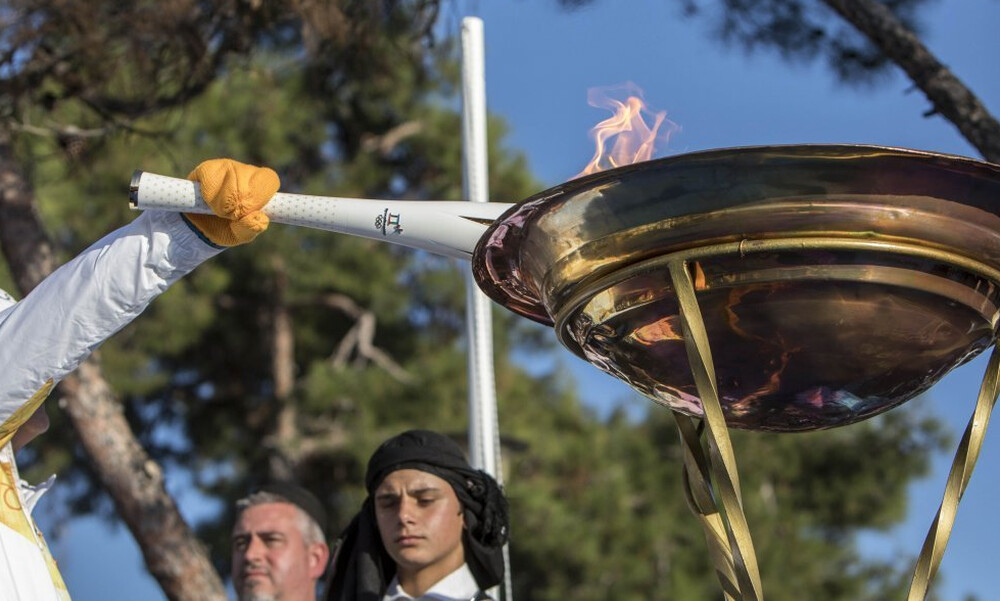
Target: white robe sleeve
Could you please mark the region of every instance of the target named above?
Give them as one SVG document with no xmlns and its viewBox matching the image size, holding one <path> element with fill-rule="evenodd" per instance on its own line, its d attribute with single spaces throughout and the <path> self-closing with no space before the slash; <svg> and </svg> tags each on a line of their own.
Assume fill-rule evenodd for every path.
<svg viewBox="0 0 1000 601">
<path fill-rule="evenodd" d="M 129 224 L 111 233 L 56 270 L 22 300 L 0 312 L 0 427 L 10 430 L 12 415 L 50 381 L 58 381 L 74 369 L 101 343 L 130 322 L 175 281 L 221 250 L 207 243 L 176 213 L 147 211 Z"/>
</svg>

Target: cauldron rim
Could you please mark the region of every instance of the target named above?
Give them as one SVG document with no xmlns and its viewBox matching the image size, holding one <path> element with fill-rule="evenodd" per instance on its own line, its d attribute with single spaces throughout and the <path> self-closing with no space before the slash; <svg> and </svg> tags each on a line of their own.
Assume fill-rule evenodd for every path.
<svg viewBox="0 0 1000 601">
<path fill-rule="evenodd" d="M 520 254 L 518 241 L 537 219 L 561 203 L 616 182 L 628 181 L 639 174 L 655 172 L 680 165 L 691 164 L 707 165 L 749 160 L 798 161 L 802 160 L 865 161 L 881 158 L 899 159 L 927 168 L 943 169 L 1000 180 L 1000 165 L 966 156 L 900 147 L 869 144 L 827 143 L 823 144 L 792 144 L 740 146 L 700 150 L 656 159 L 599 172 L 561 183 L 536 193 L 513 205 L 499 216 L 480 238 L 472 255 L 472 273 L 479 286 L 492 300 L 519 315 L 548 326 L 555 325 L 555 315 L 545 304 L 534 282 L 525 279 L 520 264 L 524 257 Z M 513 252 L 497 254 L 496 249 L 505 245 L 513 246 Z M 619 265 L 624 267 L 639 260 Z M 1000 200 L 996 208 L 1000 212 Z"/>
</svg>

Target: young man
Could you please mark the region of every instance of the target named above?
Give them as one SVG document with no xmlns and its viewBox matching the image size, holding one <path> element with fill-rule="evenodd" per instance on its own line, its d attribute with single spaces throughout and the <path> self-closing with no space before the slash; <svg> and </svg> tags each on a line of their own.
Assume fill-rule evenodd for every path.
<svg viewBox="0 0 1000 601">
<path fill-rule="evenodd" d="M 458 444 L 441 434 L 424 430 L 410 430 L 390 439 L 379 447 L 369 460 L 365 481 L 369 496 L 344 534 L 334 560 L 334 569 L 327 597 L 330 601 L 400 601 L 404 600 L 465 601 L 489 598 L 483 592 L 503 581 L 504 567 L 502 549 L 507 540 L 509 526 L 507 501 L 496 481 L 486 473 L 470 468 Z"/>
<path fill-rule="evenodd" d="M 201 163 L 189 177 L 201 183 L 202 195 L 217 215 L 186 216 L 150 211 L 102 239 L 51 274 L 21 301 L 16 303 L 5 293 L 0 296 L 0 500 L 0 601 L 60 601 L 70 599 L 65 585 L 30 513 L 39 497 L 51 486 L 53 479 L 33 487 L 19 478 L 14 452 L 48 427 L 48 419 L 42 404 L 55 383 L 77 367 L 97 346 L 139 315 L 156 296 L 185 274 L 226 247 L 249 242 L 269 225 L 267 218 L 260 210 L 280 187 L 275 172 L 246 165 L 225 158 Z"/>
<path fill-rule="evenodd" d="M 237 502 L 238 516 L 232 532 L 232 574 L 233 584 L 239 601 L 316 601 L 317 583 L 327 568 L 329 551 L 324 534 L 326 515 L 319 500 L 305 489 L 289 483 L 271 483 Z"/>
</svg>

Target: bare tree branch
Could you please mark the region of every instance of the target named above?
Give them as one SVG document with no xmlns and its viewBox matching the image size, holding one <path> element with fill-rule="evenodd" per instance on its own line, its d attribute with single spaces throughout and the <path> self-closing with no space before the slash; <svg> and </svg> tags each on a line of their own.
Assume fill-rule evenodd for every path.
<svg viewBox="0 0 1000 601">
<path fill-rule="evenodd" d="M 882 3 L 875 0 L 822 0 L 829 6 L 864 34 L 887 56 L 904 70 L 911 79 L 924 93 L 933 104 L 934 111 L 941 114 L 955 125 L 966 139 L 989 161 L 1000 162 L 1000 123 L 990 113 L 976 95 L 970 90 L 928 50 L 915 33 L 908 28 Z"/>
<path fill-rule="evenodd" d="M 114 131 L 115 127 L 111 125 L 99 128 L 82 129 L 74 125 L 62 125 L 40 126 L 13 120 L 8 120 L 7 124 L 11 130 L 30 134 L 45 138 L 75 137 L 84 138 L 94 138 L 106 136 Z"/>
<path fill-rule="evenodd" d="M 288 285 L 287 272 L 282 258 L 276 255 L 272 261 L 275 273 L 273 291 L 270 309 L 271 314 L 272 374 L 274 389 L 274 399 L 278 406 L 277 418 L 268 446 L 276 451 L 269 460 L 271 477 L 281 479 L 292 479 L 292 469 L 295 462 L 290 455 L 298 438 L 297 418 L 298 414 L 293 395 L 295 380 L 294 349 L 294 331 L 292 319 L 286 300 L 286 292 Z"/>
<path fill-rule="evenodd" d="M 0 246 L 10 266 L 19 289 L 25 294 L 54 269 L 54 255 L 51 242 L 42 227 L 34 203 L 33 191 L 28 181 L 23 167 L 13 156 L 13 151 L 6 135 L 0 130 Z"/>
<path fill-rule="evenodd" d="M 342 340 L 337 350 L 330 360 L 334 366 L 343 367 L 352 351 L 356 351 L 360 359 L 371 361 L 389 373 L 393 378 L 403 383 L 412 383 L 415 379 L 387 353 L 375 346 L 373 342 L 376 330 L 376 318 L 373 312 L 363 309 L 347 296 L 338 294 L 329 294 L 320 299 L 325 305 L 339 310 L 356 320 L 355 324 Z"/>
<path fill-rule="evenodd" d="M 361 150 L 364 152 L 376 152 L 383 157 L 388 157 L 397 146 L 404 140 L 422 132 L 424 125 L 422 121 L 407 121 L 393 128 L 381 135 L 367 135 L 362 137 L 361 142 Z"/>
</svg>

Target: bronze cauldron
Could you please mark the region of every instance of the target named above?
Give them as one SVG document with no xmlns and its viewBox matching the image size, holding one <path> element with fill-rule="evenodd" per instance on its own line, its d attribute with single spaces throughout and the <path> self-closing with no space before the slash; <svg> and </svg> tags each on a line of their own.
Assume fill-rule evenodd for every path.
<svg viewBox="0 0 1000 601">
<path fill-rule="evenodd" d="M 849 145 L 801 145 L 724 149 L 680 155 L 599 173 L 552 188 L 514 205 L 490 226 L 476 248 L 471 262 L 477 283 L 492 299 L 516 313 L 553 327 L 566 348 L 657 402 L 698 418 L 703 409 L 685 348 L 669 265 L 681 260 L 689 267 L 711 350 L 722 408 L 728 425 L 752 430 L 804 431 L 850 424 L 885 411 L 923 392 L 954 368 L 993 344 L 1000 302 L 1000 166 L 961 157 L 893 148 Z"/>
</svg>

